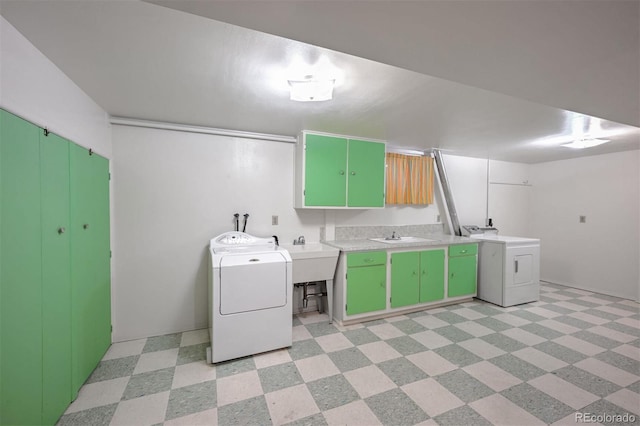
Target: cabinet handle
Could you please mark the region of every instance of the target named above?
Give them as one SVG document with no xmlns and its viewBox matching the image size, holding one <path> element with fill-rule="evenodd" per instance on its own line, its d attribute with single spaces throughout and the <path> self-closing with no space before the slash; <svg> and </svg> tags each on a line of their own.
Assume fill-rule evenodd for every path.
<svg viewBox="0 0 640 426">
<path fill-rule="evenodd" d="M 467 252 L 466 248 L 465 250 L 461 250 L 460 253 L 461 254 L 463 254 Z"/>
<path fill-rule="evenodd" d="M 417 272 L 415 271 L 414 270 L 412 274 L 413 276 L 417 275 Z"/>
<path fill-rule="evenodd" d="M 59 233 L 57 234 L 62 234 L 67 230 L 63 227 L 59 227 L 57 231 Z"/>
<path fill-rule="evenodd" d="M 386 283 L 385 281 L 381 281 L 380 283 L 380 287 L 382 288 L 386 287 Z"/>
<path fill-rule="evenodd" d="M 518 273 L 518 260 L 515 260 L 515 273 Z"/>
<path fill-rule="evenodd" d="M 85 230 L 89 228 L 89 224 L 88 223 L 84 223 L 86 224 L 83 224 L 83 229 L 85 229 Z"/>
<path fill-rule="evenodd" d="M 353 171 L 352 170 L 351 175 L 356 175 L 356 173 L 357 172 Z"/>
<path fill-rule="evenodd" d="M 365 261 L 363 262 L 368 263 L 372 262 L 375 260 L 372 258 L 367 258 L 363 260 Z"/>
<path fill-rule="evenodd" d="M 339 173 L 340 175 L 344 175 L 345 174 L 344 170 L 340 170 Z"/>
</svg>

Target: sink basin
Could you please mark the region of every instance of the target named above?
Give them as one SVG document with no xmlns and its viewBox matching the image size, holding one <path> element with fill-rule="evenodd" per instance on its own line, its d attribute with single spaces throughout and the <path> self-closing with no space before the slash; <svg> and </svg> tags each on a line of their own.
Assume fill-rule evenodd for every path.
<svg viewBox="0 0 640 426">
<path fill-rule="evenodd" d="M 290 254 L 292 262 L 293 283 L 318 281 L 333 279 L 340 250 L 320 243 L 308 243 L 303 245 L 281 244 L 281 247 L 286 249 Z"/>
<path fill-rule="evenodd" d="M 419 243 L 436 242 L 440 240 L 423 238 L 421 237 L 416 237 L 408 236 L 406 237 L 400 237 L 397 239 L 375 238 L 370 238 L 369 240 L 380 242 L 388 244 L 409 243 Z"/>
</svg>

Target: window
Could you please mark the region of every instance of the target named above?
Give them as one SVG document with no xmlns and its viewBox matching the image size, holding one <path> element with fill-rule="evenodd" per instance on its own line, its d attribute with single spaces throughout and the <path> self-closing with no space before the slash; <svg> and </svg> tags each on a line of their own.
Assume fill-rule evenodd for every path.
<svg viewBox="0 0 640 426">
<path fill-rule="evenodd" d="M 427 205 L 433 203 L 433 158 L 426 156 L 415 156 L 396 153 L 387 153 L 386 156 L 387 173 L 386 178 L 386 204 L 407 205 L 407 204 L 420 205 Z"/>
</svg>

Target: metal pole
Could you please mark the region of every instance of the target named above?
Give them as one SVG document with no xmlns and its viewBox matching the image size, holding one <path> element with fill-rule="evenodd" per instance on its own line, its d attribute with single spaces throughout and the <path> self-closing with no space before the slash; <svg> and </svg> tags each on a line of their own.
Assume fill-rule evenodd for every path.
<svg viewBox="0 0 640 426">
<path fill-rule="evenodd" d="M 443 193 L 454 234 L 461 237 L 461 231 L 452 195 L 443 160 L 442 155 L 439 149 L 432 149 L 433 154 L 440 181 L 443 189 Z"/>
</svg>

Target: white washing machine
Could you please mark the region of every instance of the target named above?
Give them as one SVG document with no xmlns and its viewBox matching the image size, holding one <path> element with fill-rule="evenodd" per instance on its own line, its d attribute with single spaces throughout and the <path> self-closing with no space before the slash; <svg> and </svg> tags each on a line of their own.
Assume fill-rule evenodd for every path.
<svg viewBox="0 0 640 426">
<path fill-rule="evenodd" d="M 209 327 L 211 346 L 207 352 L 207 358 L 210 364 L 290 346 L 292 345 L 292 262 L 288 251 L 278 246 L 273 238 L 258 238 L 242 232 L 232 231 L 220 235 L 210 241 L 211 264 L 209 282 Z"/>
<path fill-rule="evenodd" d="M 478 285 L 477 298 L 505 307 L 532 302 L 539 300 L 540 252 L 540 239 L 504 236 L 493 234 L 471 234 L 471 238 L 480 240 L 478 255 Z"/>
</svg>

